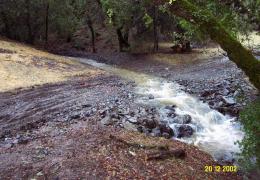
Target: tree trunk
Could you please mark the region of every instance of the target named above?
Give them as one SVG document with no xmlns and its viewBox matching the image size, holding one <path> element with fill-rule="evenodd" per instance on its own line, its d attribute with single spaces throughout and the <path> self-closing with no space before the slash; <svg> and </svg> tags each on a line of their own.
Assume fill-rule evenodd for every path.
<svg viewBox="0 0 260 180">
<path fill-rule="evenodd" d="M 129 48 L 130 46 L 128 42 L 128 31 L 123 35 L 122 31 L 123 27 L 121 27 L 116 29 L 119 43 L 119 51 L 122 52 L 124 51 L 124 48 Z"/>
<path fill-rule="evenodd" d="M 87 24 L 91 32 L 91 36 L 92 48 L 92 52 L 95 53 L 96 53 L 95 42 L 95 32 L 93 26 L 93 24 L 90 18 L 87 19 Z"/>
<path fill-rule="evenodd" d="M 46 9 L 45 20 L 45 46 L 47 46 L 48 42 L 48 36 L 49 22 L 49 1 L 47 1 Z"/>
<path fill-rule="evenodd" d="M 169 0 L 155 0 L 158 4 L 168 4 L 171 12 L 176 15 L 185 19 L 190 22 L 199 26 L 200 30 L 210 35 L 211 39 L 220 44 L 221 48 L 226 51 L 228 56 L 238 67 L 242 69 L 249 78 L 253 85 L 260 91 L 260 62 L 253 56 L 251 52 L 241 45 L 241 43 L 234 38 L 225 30 L 223 26 L 220 25 L 215 17 L 207 11 L 202 9 L 198 7 L 188 0 L 179 0 L 173 1 L 170 5 Z"/>
<path fill-rule="evenodd" d="M 153 23 L 154 39 L 154 52 L 157 52 L 159 48 L 158 42 L 159 44 L 158 35 L 158 6 L 155 4 L 153 7 L 154 14 L 153 19 Z"/>
<path fill-rule="evenodd" d="M 32 31 L 31 19 L 31 15 L 30 10 L 31 12 L 30 4 L 30 0 L 26 0 L 26 12 L 27 10 L 26 15 L 26 23 L 28 30 L 28 34 L 27 43 L 32 44 L 34 43 L 34 35 Z"/>
<path fill-rule="evenodd" d="M 6 36 L 6 37 L 11 38 L 11 33 L 9 24 L 8 19 L 5 13 L 3 12 L 1 12 L 1 16 L 4 24 L 4 32 Z"/>
</svg>

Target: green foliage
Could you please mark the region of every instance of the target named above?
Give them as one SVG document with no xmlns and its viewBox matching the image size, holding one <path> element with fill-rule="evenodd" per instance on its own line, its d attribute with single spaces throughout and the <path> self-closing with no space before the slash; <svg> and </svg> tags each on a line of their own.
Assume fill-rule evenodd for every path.
<svg viewBox="0 0 260 180">
<path fill-rule="evenodd" d="M 134 5 L 136 4 L 133 1 L 129 0 L 101 0 L 101 2 L 105 12 L 106 12 L 108 17 L 109 17 L 109 22 L 115 26 L 118 27 L 125 25 L 130 27 L 132 23 L 132 18 L 137 7 L 138 8 L 140 7 Z"/>
<path fill-rule="evenodd" d="M 242 111 L 240 115 L 242 123 L 244 127 L 245 135 L 244 139 L 239 143 L 242 149 L 241 157 L 240 162 L 241 166 L 246 169 L 259 168 L 260 168 L 260 100 L 258 100 L 258 101 L 250 105 L 245 109 Z"/>
<path fill-rule="evenodd" d="M 145 25 L 147 28 L 151 27 L 151 26 L 153 22 L 153 20 L 151 16 L 149 16 L 146 12 L 143 18 L 143 19 L 145 23 Z"/>
<path fill-rule="evenodd" d="M 54 0 L 50 6 L 50 16 L 51 28 L 52 32 L 56 32 L 60 37 L 65 38 L 68 36 L 72 36 L 72 35 L 76 30 L 77 28 L 83 24 L 83 20 L 82 15 L 84 15 L 84 13 L 86 5 L 85 1 L 81 0 L 72 1 L 70 0 Z"/>
</svg>

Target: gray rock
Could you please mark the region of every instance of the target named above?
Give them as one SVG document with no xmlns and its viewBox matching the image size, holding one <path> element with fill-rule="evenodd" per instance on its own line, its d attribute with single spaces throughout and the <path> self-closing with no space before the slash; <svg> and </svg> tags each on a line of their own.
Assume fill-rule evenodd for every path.
<svg viewBox="0 0 260 180">
<path fill-rule="evenodd" d="M 191 123 L 192 119 L 193 118 L 189 115 L 179 115 L 175 117 L 173 121 L 174 122 L 180 124 L 187 124 Z"/>
<path fill-rule="evenodd" d="M 12 143 L 7 143 L 9 144 L 4 144 L 3 147 L 8 149 L 14 146 L 13 145 Z"/>
<path fill-rule="evenodd" d="M 82 108 L 89 108 L 93 106 L 90 104 L 84 104 L 83 103 Z"/>
<path fill-rule="evenodd" d="M 157 122 L 155 120 L 151 119 L 144 119 L 143 121 L 142 119 L 142 124 L 143 124 L 145 128 L 152 129 L 156 128 L 157 124 Z"/>
<path fill-rule="evenodd" d="M 70 116 L 70 118 L 71 120 L 78 119 L 81 117 L 80 114 L 76 113 Z"/>
<path fill-rule="evenodd" d="M 178 130 L 178 137 L 177 135 L 178 138 L 187 137 L 191 137 L 193 135 L 194 131 L 191 126 L 187 125 L 183 125 L 179 127 Z"/>
<path fill-rule="evenodd" d="M 138 130 L 134 124 L 127 121 L 126 121 L 122 123 L 124 128 L 128 130 L 135 131 L 137 131 Z"/>
<path fill-rule="evenodd" d="M 136 124 L 138 122 L 136 117 L 131 117 L 126 120 L 129 121 L 131 123 Z"/>
<path fill-rule="evenodd" d="M 229 90 L 225 88 L 221 93 L 222 95 L 226 96 L 231 92 Z"/>
<path fill-rule="evenodd" d="M 104 117 L 101 121 L 101 124 L 103 125 L 110 126 L 108 125 L 113 125 L 115 122 L 116 121 L 109 116 Z"/>
<path fill-rule="evenodd" d="M 170 135 L 170 137 L 174 136 L 174 132 L 173 129 L 166 124 L 162 123 L 164 124 L 160 123 L 162 124 L 158 124 L 160 125 L 158 126 L 160 130 L 161 134 L 167 133 L 169 137 Z"/>
<path fill-rule="evenodd" d="M 172 111 L 176 112 L 175 111 L 176 106 L 174 105 L 170 106 L 165 106 L 165 109 Z"/>
<path fill-rule="evenodd" d="M 155 137 L 161 137 L 162 135 L 162 134 L 159 128 L 157 127 L 158 128 L 154 128 L 152 131 L 151 135 Z"/>
<path fill-rule="evenodd" d="M 150 99 L 154 99 L 155 97 L 151 94 L 147 97 Z"/>
<path fill-rule="evenodd" d="M 163 137 L 167 139 L 169 139 L 173 137 L 172 135 L 171 137 L 171 135 L 167 133 L 163 133 L 162 136 Z"/>
<path fill-rule="evenodd" d="M 229 105 L 234 105 L 236 103 L 234 99 L 230 97 L 222 97 L 222 99 L 224 102 L 225 103 Z"/>
</svg>

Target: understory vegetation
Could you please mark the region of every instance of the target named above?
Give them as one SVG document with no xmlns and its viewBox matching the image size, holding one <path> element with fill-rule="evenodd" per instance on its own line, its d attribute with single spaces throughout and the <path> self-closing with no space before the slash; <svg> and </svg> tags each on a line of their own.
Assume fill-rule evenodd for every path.
<svg viewBox="0 0 260 180">
<path fill-rule="evenodd" d="M 241 112 L 240 116 L 241 118 L 241 122 L 242 122 L 244 126 L 245 136 L 240 145 L 242 148 L 242 154 L 241 152 L 242 157 L 240 161 L 241 166 L 248 170 L 250 170 L 260 168 L 260 101 L 258 98 L 258 100 L 250 105 Z"/>
</svg>

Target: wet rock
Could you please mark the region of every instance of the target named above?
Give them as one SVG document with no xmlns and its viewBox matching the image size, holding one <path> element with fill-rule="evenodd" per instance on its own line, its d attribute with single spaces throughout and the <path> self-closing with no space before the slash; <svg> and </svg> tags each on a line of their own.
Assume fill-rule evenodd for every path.
<svg viewBox="0 0 260 180">
<path fill-rule="evenodd" d="M 174 136 L 174 132 L 173 129 L 166 124 L 165 123 L 161 124 L 163 123 L 159 124 L 159 126 L 158 126 L 162 135 L 164 134 L 164 137 L 170 138 Z"/>
<path fill-rule="evenodd" d="M 225 115 L 228 114 L 234 117 L 235 117 L 239 116 L 240 108 L 236 107 L 220 107 L 216 109 L 221 113 Z"/>
<path fill-rule="evenodd" d="M 208 103 L 210 106 L 214 106 L 215 104 L 215 102 L 213 101 L 209 101 Z"/>
<path fill-rule="evenodd" d="M 175 112 L 169 112 L 168 114 L 167 112 L 167 117 L 174 118 L 177 116 Z"/>
<path fill-rule="evenodd" d="M 161 136 L 167 139 L 169 139 L 173 137 L 172 135 L 171 137 L 171 135 L 167 133 L 163 133 Z"/>
<path fill-rule="evenodd" d="M 180 124 L 187 124 L 191 123 L 192 119 L 193 118 L 189 115 L 181 115 L 183 116 L 179 116 L 175 117 L 175 121 Z"/>
<path fill-rule="evenodd" d="M 170 106 L 165 106 L 165 109 L 172 111 L 176 112 L 175 111 L 176 106 L 174 105 Z"/>
<path fill-rule="evenodd" d="M 183 125 L 179 127 L 178 130 L 178 137 L 177 135 L 178 138 L 187 137 L 191 137 L 193 135 L 194 131 L 191 126 L 187 125 Z"/>
<path fill-rule="evenodd" d="M 157 124 L 157 122 L 155 120 L 151 119 L 146 119 L 142 120 L 142 123 L 145 128 L 152 129 L 156 128 Z"/>
<path fill-rule="evenodd" d="M 151 93 L 148 97 L 150 100 L 155 98 Z"/>
</svg>

